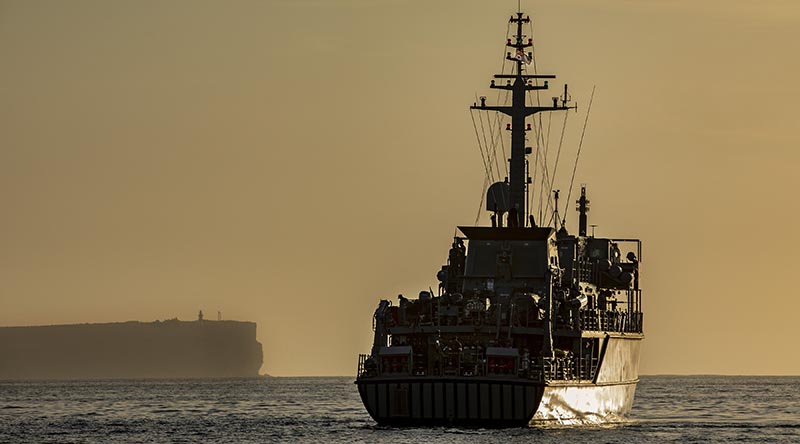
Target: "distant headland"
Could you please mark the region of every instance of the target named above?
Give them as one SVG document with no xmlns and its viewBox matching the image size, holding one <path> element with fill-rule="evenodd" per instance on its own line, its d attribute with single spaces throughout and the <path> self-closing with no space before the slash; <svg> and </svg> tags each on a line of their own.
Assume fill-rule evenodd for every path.
<svg viewBox="0 0 800 444">
<path fill-rule="evenodd" d="M 130 322 L 13 327 L 0 327 L 0 380 L 85 379 L 193 378 L 256 377 L 262 364 L 262 346 L 256 339 L 256 323 L 226 320 L 204 320 L 201 315 L 197 321 L 170 320 L 149 322 Z"/>
</svg>

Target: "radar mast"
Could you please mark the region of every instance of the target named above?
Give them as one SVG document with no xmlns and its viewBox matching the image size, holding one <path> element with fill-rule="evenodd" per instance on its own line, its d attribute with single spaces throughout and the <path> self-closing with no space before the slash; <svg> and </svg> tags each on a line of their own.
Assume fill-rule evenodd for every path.
<svg viewBox="0 0 800 444">
<path fill-rule="evenodd" d="M 556 75 L 530 74 L 525 73 L 526 66 L 532 62 L 533 53 L 525 50 L 533 47 L 533 38 L 528 38 L 526 42 L 523 32 L 523 25 L 531 21 L 530 17 L 518 12 L 508 22 L 516 25 L 516 34 L 506 42 L 506 46 L 515 52 L 506 52 L 506 59 L 515 62 L 514 74 L 495 74 L 489 88 L 507 90 L 512 92 L 512 106 L 494 106 L 486 104 L 485 97 L 481 97 L 480 104 L 474 104 L 471 109 L 500 112 L 511 117 L 510 129 L 511 133 L 511 152 L 508 183 L 510 195 L 505 198 L 507 208 L 498 208 L 502 212 L 509 211 L 508 226 L 524 227 L 531 210 L 526 205 L 526 193 L 530 179 L 526 171 L 526 155 L 533 154 L 533 149 L 526 148 L 526 132 L 531 130 L 530 124 L 526 125 L 526 118 L 539 112 L 568 110 L 576 107 L 569 105 L 568 86 L 564 84 L 564 95 L 560 97 L 552 97 L 552 106 L 526 106 L 526 96 L 528 91 L 549 89 L 549 82 L 545 80 L 543 85 L 533 84 L 532 79 L 556 79 Z M 498 80 L 505 80 L 505 84 L 498 84 Z M 486 208 L 497 211 L 498 209 Z"/>
</svg>

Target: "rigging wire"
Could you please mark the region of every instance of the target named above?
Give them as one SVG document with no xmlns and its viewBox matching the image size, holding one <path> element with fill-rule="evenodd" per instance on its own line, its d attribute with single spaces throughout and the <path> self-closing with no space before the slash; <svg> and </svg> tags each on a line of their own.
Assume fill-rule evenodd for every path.
<svg viewBox="0 0 800 444">
<path fill-rule="evenodd" d="M 486 159 L 484 162 L 486 173 L 483 186 L 481 190 L 481 197 L 476 216 L 475 225 L 477 226 L 480 218 L 480 214 L 486 197 L 488 188 L 487 187 L 489 183 L 494 182 L 492 168 L 492 160 L 490 156 L 489 148 L 485 146 L 486 152 Z M 474 128 L 480 148 L 480 137 L 477 132 L 477 127 L 474 121 L 474 116 L 471 109 L 471 114 Z M 496 164 L 496 143 L 493 150 Z M 481 156 L 483 160 L 483 150 L 481 150 Z M 485 131 L 483 131 L 484 142 L 485 140 Z"/>
<path fill-rule="evenodd" d="M 544 139 L 541 113 L 533 117 L 537 128 L 537 132 L 536 136 L 537 144 L 537 152 L 535 165 L 537 164 L 543 145 L 545 150 L 541 165 L 543 170 L 542 181 L 545 180 L 547 152 L 546 143 Z M 531 49 L 533 69 L 535 75 L 538 75 L 538 65 L 536 59 L 536 47 L 534 44 Z M 539 189 L 539 204 L 537 210 L 538 216 L 537 220 L 541 221 L 542 188 Z M 541 99 L 540 90 L 535 90 L 536 106 L 541 106 Z M 533 20 L 529 20 L 528 25 L 530 38 L 533 39 L 534 32 L 533 29 Z M 530 206 L 532 207 L 532 203 L 535 198 L 535 188 L 531 194 L 531 202 Z M 532 182 L 534 185 L 536 182 L 536 169 L 534 169 L 534 176 Z M 539 86 L 539 78 L 533 80 L 536 86 Z M 530 103 L 533 104 L 532 98 Z"/>
<path fill-rule="evenodd" d="M 542 210 L 546 211 L 546 210 L 550 208 L 550 203 L 548 199 L 547 203 L 547 207 L 545 209 L 542 202 L 544 197 L 544 185 L 540 188 L 539 199 L 539 204 L 538 209 L 540 221 L 542 218 Z M 548 169 L 546 163 L 546 157 L 543 157 L 541 162 L 542 166 L 542 184 L 550 183 L 550 178 L 548 173 Z M 542 156 L 542 153 L 539 153 L 539 156 Z"/>
<path fill-rule="evenodd" d="M 573 168 L 572 177 L 570 183 L 569 192 L 567 196 L 562 225 L 566 222 L 567 212 L 567 207 L 570 201 L 572 191 L 579 158 L 581 150 L 590 113 L 596 86 L 594 84 L 592 91 L 582 132 L 577 151 L 575 163 Z"/>
<path fill-rule="evenodd" d="M 529 166 L 528 172 L 533 171 L 532 176 L 531 184 L 526 183 L 526 187 L 529 191 L 528 196 L 528 215 L 533 214 L 533 204 L 536 194 L 536 188 L 531 185 L 537 183 L 537 179 L 539 171 L 540 159 L 542 147 L 544 145 L 541 141 L 541 128 L 537 127 L 535 131 L 536 143 L 535 145 L 536 149 L 536 153 L 534 157 L 534 164 L 532 170 Z M 533 106 L 533 100 L 531 91 L 526 91 L 526 102 Z M 538 89 L 536 93 L 537 103 L 540 100 L 538 94 L 539 94 Z M 535 60 L 534 61 L 534 73 L 536 73 Z M 536 116 L 534 116 L 534 124 L 536 124 Z"/>
<path fill-rule="evenodd" d="M 569 112 L 564 114 L 564 119 L 560 138 L 553 170 L 551 177 L 552 179 L 549 185 L 548 190 L 548 197 L 552 194 L 553 190 L 553 186 L 555 182 L 555 178 L 557 174 L 559 161 L 565 133 Z M 554 221 L 555 212 L 552 212 L 548 225 L 559 221 Z"/>
<path fill-rule="evenodd" d="M 552 113 L 548 113 L 548 119 L 547 134 L 544 138 L 545 144 L 544 153 L 545 160 L 549 158 L 549 150 L 550 134 L 552 122 Z M 546 185 L 545 175 L 543 173 L 540 189 L 540 202 L 539 204 L 540 220 L 543 220 L 544 215 L 542 213 L 542 195 L 544 195 L 544 190 L 547 188 Z M 547 198 L 549 201 L 549 191 L 547 194 Z M 545 163 L 545 171 L 547 171 L 546 162 Z M 548 177 L 552 177 L 552 175 L 548 175 Z"/>
<path fill-rule="evenodd" d="M 532 169 L 533 175 L 531 185 L 527 183 L 527 176 L 526 174 L 525 185 L 526 189 L 530 189 L 532 184 L 536 182 L 538 170 L 540 150 L 538 137 L 537 135 L 536 144 L 536 153 L 534 157 L 534 164 Z M 532 208 L 532 204 L 535 198 L 535 188 L 529 191 L 528 215 L 533 214 Z M 531 170 L 528 160 L 528 174 Z"/>
<path fill-rule="evenodd" d="M 541 176 L 541 181 L 543 185 L 549 178 L 548 175 L 547 158 L 548 160 L 548 151 L 546 147 L 543 138 L 542 128 L 540 126 L 539 130 L 539 134 L 542 136 L 537 135 L 537 137 L 542 139 L 539 152 L 537 155 L 541 157 L 541 167 L 542 171 Z M 544 185 L 539 190 L 539 200 L 537 210 L 539 220 L 543 219 L 542 218 L 542 202 L 544 194 Z"/>
<path fill-rule="evenodd" d="M 549 152 L 549 144 L 551 137 L 552 113 L 548 113 L 548 123 L 546 136 L 543 129 L 542 114 L 538 114 L 538 130 L 541 143 L 544 147 L 544 152 L 541 164 L 542 172 L 541 185 L 539 191 L 538 216 L 540 221 L 544 219 L 544 215 L 553 207 L 550 201 L 550 190 L 545 195 L 545 189 L 552 186 L 553 177 L 549 172 L 548 166 Z M 536 45 L 532 46 L 534 73 L 538 75 L 538 67 L 535 56 L 536 50 Z M 541 99 L 540 90 L 536 91 L 537 106 L 541 106 Z M 529 24 L 531 38 L 533 38 L 533 19 Z M 540 80 L 536 79 L 536 86 Z"/>
<path fill-rule="evenodd" d="M 489 139 L 491 142 L 492 158 L 494 162 L 494 171 L 497 176 L 492 178 L 492 181 L 500 181 L 503 171 L 507 178 L 509 173 L 508 169 L 508 165 L 506 161 L 505 148 L 503 140 L 502 124 L 505 119 L 505 115 L 500 118 L 500 113 L 495 111 L 496 120 L 498 124 L 496 136 L 494 133 L 490 115 L 486 115 L 486 125 L 489 129 Z M 495 101 L 500 105 L 500 95 L 505 91 L 504 99 L 501 106 L 504 106 L 508 104 L 509 91 L 505 90 L 498 90 Z M 497 145 L 499 139 L 504 158 L 503 162 L 503 168 L 500 168 L 500 162 L 498 159 Z M 506 63 L 507 60 L 504 56 L 501 68 L 501 73 L 505 75 Z M 481 124 L 481 128 L 484 134 L 485 139 L 485 129 L 483 125 L 482 117 L 478 116 Z M 509 34 L 511 25 L 507 25 L 507 37 Z M 489 146 L 486 147 L 488 153 Z"/>
<path fill-rule="evenodd" d="M 484 143 L 486 146 L 487 156 L 491 146 L 491 157 L 497 177 L 492 176 L 490 184 L 500 180 L 500 175 L 504 172 L 508 176 L 508 166 L 503 159 L 503 168 L 500 168 L 500 164 L 498 160 L 497 146 L 498 138 L 500 141 L 504 159 L 505 159 L 505 148 L 502 139 L 502 123 L 499 112 L 495 112 L 495 119 L 498 123 L 497 134 L 494 133 L 493 126 L 492 117 L 487 114 L 486 121 L 486 125 L 489 129 L 489 138 L 491 145 L 486 140 L 485 134 L 486 130 L 483 121 L 482 114 L 479 114 L 479 121 L 481 125 L 481 130 L 484 137 Z M 504 56 L 501 68 L 501 73 L 505 74 L 506 60 Z M 500 100 L 501 90 L 498 90 L 495 101 L 499 104 Z M 503 104 L 504 106 L 507 101 L 508 92 L 506 90 L 506 97 Z M 507 30 L 506 37 L 509 33 L 510 25 L 507 25 Z"/>
<path fill-rule="evenodd" d="M 541 181 L 542 185 L 539 190 L 539 201 L 537 209 L 538 218 L 541 222 L 542 217 L 545 183 L 549 181 L 547 163 L 549 152 L 550 128 L 552 121 L 552 115 L 549 113 L 548 127 L 546 135 L 545 135 L 542 115 L 539 112 L 538 116 L 534 116 L 534 122 L 537 128 L 536 133 L 536 141 L 537 153 L 535 157 L 533 173 L 532 184 L 537 184 L 536 179 L 540 166 L 542 170 Z M 534 74 L 538 76 L 538 67 L 536 59 L 536 45 L 531 46 L 531 61 L 533 66 Z M 527 188 L 534 188 L 529 194 L 528 204 L 529 212 L 532 213 L 533 202 L 536 196 L 536 191 L 535 187 L 526 184 Z M 540 90 L 535 90 L 536 106 L 541 107 L 541 99 Z M 533 27 L 533 20 L 528 22 L 529 36 L 532 40 L 534 34 Z M 532 92 L 528 91 L 527 98 L 533 106 Z M 539 79 L 534 79 L 534 85 L 539 87 Z M 551 207 L 548 199 L 547 208 Z M 543 147 L 544 153 L 541 152 Z"/>
<path fill-rule="evenodd" d="M 548 168 L 546 163 L 547 155 L 546 149 L 542 156 L 542 166 L 541 185 L 539 188 L 539 198 L 537 207 L 538 219 L 540 223 L 543 218 L 542 212 L 543 208 L 544 188 L 545 189 L 544 185 L 547 181 L 547 172 Z"/>
<path fill-rule="evenodd" d="M 551 182 L 547 161 L 549 149 L 549 144 L 544 138 L 544 131 L 540 128 L 537 135 L 537 150 L 535 158 L 533 178 L 531 183 L 539 183 L 536 179 L 539 170 L 538 166 L 541 166 L 541 181 L 542 185 L 539 191 L 539 204 L 537 208 L 538 220 L 543 220 L 543 215 L 542 211 L 546 211 L 550 209 L 552 204 L 547 200 L 546 206 L 543 204 L 545 185 L 550 186 Z M 529 194 L 529 207 L 532 208 L 535 197 L 535 188 L 533 193 Z M 542 147 L 545 147 L 543 152 Z"/>
<path fill-rule="evenodd" d="M 489 175 L 492 180 L 494 179 L 494 169 L 492 153 L 489 148 L 489 144 L 486 138 L 485 129 L 483 123 L 482 117 L 482 113 L 478 112 L 478 119 L 481 128 L 480 135 L 477 135 L 477 128 L 476 131 L 476 135 L 478 139 L 479 144 L 481 144 L 481 137 L 483 141 L 482 148 L 485 152 L 486 158 L 486 162 L 488 167 Z M 476 96 L 476 102 L 478 99 L 476 94 Z M 471 113 L 475 110 L 471 109 Z"/>
<path fill-rule="evenodd" d="M 485 135 L 486 129 L 481 115 L 479 115 L 479 121 L 481 125 L 481 129 L 484 136 L 484 142 L 487 152 L 491 148 L 492 158 L 494 162 L 495 170 L 498 176 L 496 180 L 500 180 L 500 175 L 504 171 L 507 178 L 508 174 L 508 166 L 506 160 L 506 156 L 505 147 L 502 138 L 502 123 L 499 112 L 495 112 L 498 125 L 496 136 L 493 130 L 492 118 L 488 114 L 486 120 L 486 124 L 489 128 L 489 140 L 491 140 L 491 146 L 485 139 Z M 503 168 L 500 168 L 500 162 L 498 161 L 497 144 L 499 138 L 503 155 Z M 501 68 L 501 73 L 505 73 L 506 60 L 504 56 Z M 499 104 L 500 98 L 501 90 L 498 90 L 496 100 Z M 505 105 L 508 99 L 508 92 L 507 90 L 503 105 Z M 508 36 L 510 31 L 510 25 L 507 25 L 507 32 L 506 36 Z"/>
<path fill-rule="evenodd" d="M 483 186 L 481 190 L 480 202 L 478 208 L 474 224 L 476 227 L 478 224 L 483 207 L 485 198 L 487 193 L 486 192 L 489 181 L 488 175 L 484 179 Z"/>
<path fill-rule="evenodd" d="M 503 133 L 502 129 L 506 116 L 496 111 L 496 118 L 498 126 L 498 135 L 500 140 L 504 161 L 504 170 L 507 178 L 509 175 L 509 167 L 502 135 Z M 499 104 L 501 92 L 505 91 L 503 106 L 506 106 L 508 102 L 509 90 L 498 90 L 496 100 Z M 507 59 L 503 53 L 501 69 L 501 74 L 505 74 L 506 65 Z M 510 33 L 511 28 L 510 21 L 507 25 L 506 41 Z"/>
<path fill-rule="evenodd" d="M 497 144 L 497 139 L 494 133 L 493 129 L 494 127 L 491 121 L 492 117 L 489 115 L 487 115 L 487 124 L 489 131 L 489 139 L 491 142 L 491 147 L 493 155 L 495 162 L 496 169 L 498 176 L 498 180 L 500 175 L 502 170 L 498 161 Z M 498 132 L 497 137 L 499 137 L 501 132 L 499 128 L 497 131 Z M 496 114 L 499 112 L 495 112 Z"/>
<path fill-rule="evenodd" d="M 548 113 L 548 121 L 547 132 L 545 137 L 546 143 L 545 150 L 549 149 L 549 144 L 551 136 L 552 117 L 553 113 Z"/>
<path fill-rule="evenodd" d="M 486 158 L 484 158 L 484 150 L 481 143 L 480 137 L 478 133 L 477 126 L 475 122 L 473 110 L 470 110 L 471 119 L 472 121 L 480 154 L 485 170 L 487 179 L 492 176 L 491 169 L 491 165 L 488 161 L 488 153 L 486 154 Z"/>
<path fill-rule="evenodd" d="M 498 133 L 497 134 L 497 139 L 499 139 L 504 161 L 503 162 L 505 175 L 508 177 L 509 173 L 508 157 L 507 157 L 503 139 L 503 120 L 505 120 L 505 115 L 499 112 L 495 112 Z M 509 93 L 506 89 L 502 106 L 506 106 L 508 103 L 508 99 Z M 499 91 L 498 93 L 498 103 L 499 101 Z M 494 143 L 496 148 L 496 140 Z"/>
<path fill-rule="evenodd" d="M 479 221 L 489 184 L 494 182 L 494 175 L 492 169 L 492 163 L 488 144 L 485 148 L 485 159 L 484 156 L 484 148 L 481 143 L 481 138 L 478 132 L 477 125 L 474 118 L 473 110 L 471 108 L 470 113 L 481 157 L 484 167 L 486 173 L 482 187 L 480 201 L 476 216 L 475 223 L 476 227 Z M 498 123 L 498 137 L 500 140 L 504 156 L 505 158 L 505 149 L 502 137 L 502 124 L 505 116 L 501 116 L 497 113 L 496 119 Z M 501 73 L 505 75 L 506 63 L 506 59 L 505 54 L 502 58 Z M 496 101 L 499 102 L 501 91 L 498 89 Z M 507 25 L 506 40 L 510 32 L 510 25 Z M 508 90 L 503 104 L 505 105 L 508 99 Z M 483 121 L 479 115 L 479 119 L 483 130 Z M 494 149 L 496 154 L 496 142 L 493 141 Z M 508 166 L 505 165 L 506 176 L 508 173 Z M 483 132 L 485 141 L 485 129 Z M 476 104 L 478 99 L 476 94 Z"/>
<path fill-rule="evenodd" d="M 483 120 L 483 113 L 478 113 L 481 130 L 481 133 L 484 140 L 484 145 L 488 156 L 490 147 L 488 142 L 486 138 L 486 131 Z M 489 159 L 490 164 L 493 160 L 494 164 L 489 166 L 495 167 L 495 171 L 499 171 L 499 166 L 497 160 L 496 149 L 492 149 L 492 156 L 490 160 Z"/>
</svg>

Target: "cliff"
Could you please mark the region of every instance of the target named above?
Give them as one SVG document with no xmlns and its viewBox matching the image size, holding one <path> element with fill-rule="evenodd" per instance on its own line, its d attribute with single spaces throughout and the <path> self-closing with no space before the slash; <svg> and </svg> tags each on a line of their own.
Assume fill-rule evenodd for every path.
<svg viewBox="0 0 800 444">
<path fill-rule="evenodd" d="M 262 348 L 256 337 L 256 324 L 251 322 L 227 321 L 187 321 L 170 320 L 145 323 L 137 322 L 61 325 L 26 327 L 0 327 L 0 379 L 96 379 L 119 378 L 189 378 L 250 377 L 257 376 L 262 363 Z"/>
</svg>

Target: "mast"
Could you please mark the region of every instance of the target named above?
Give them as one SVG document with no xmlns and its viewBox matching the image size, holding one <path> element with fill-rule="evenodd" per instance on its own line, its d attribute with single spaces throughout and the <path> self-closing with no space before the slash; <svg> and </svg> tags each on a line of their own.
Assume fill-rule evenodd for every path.
<svg viewBox="0 0 800 444">
<path fill-rule="evenodd" d="M 533 38 L 524 39 L 523 25 L 530 22 L 530 17 L 518 12 L 508 21 L 516 25 L 516 35 L 506 41 L 506 46 L 515 51 L 506 53 L 506 59 L 515 62 L 514 74 L 495 74 L 493 79 L 506 80 L 505 85 L 497 84 L 496 80 L 491 81 L 490 88 L 512 91 L 512 106 L 487 106 L 483 97 L 480 104 L 474 104 L 471 109 L 500 112 L 511 117 L 511 153 L 508 178 L 510 191 L 509 214 L 510 219 L 516 214 L 517 221 L 509 220 L 509 226 L 524 227 L 530 211 L 526 204 L 526 196 L 529 179 L 526 169 L 526 156 L 533 153 L 532 148 L 526 148 L 526 132 L 532 129 L 525 121 L 527 117 L 539 112 L 573 109 L 575 106 L 567 106 L 568 100 L 567 85 L 564 86 L 564 94 L 562 98 L 552 96 L 552 106 L 526 106 L 526 91 L 549 89 L 548 80 L 544 81 L 543 85 L 533 84 L 532 79 L 555 79 L 556 75 L 525 74 L 525 67 L 532 62 L 532 53 L 524 51 L 533 46 Z"/>
<path fill-rule="evenodd" d="M 581 193 L 580 197 L 576 202 L 579 213 L 579 236 L 587 236 L 587 213 L 589 210 L 589 205 L 590 201 L 586 198 L 586 186 L 582 184 L 581 189 Z"/>
</svg>

